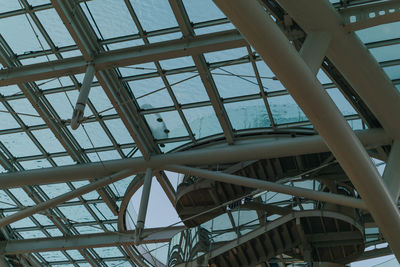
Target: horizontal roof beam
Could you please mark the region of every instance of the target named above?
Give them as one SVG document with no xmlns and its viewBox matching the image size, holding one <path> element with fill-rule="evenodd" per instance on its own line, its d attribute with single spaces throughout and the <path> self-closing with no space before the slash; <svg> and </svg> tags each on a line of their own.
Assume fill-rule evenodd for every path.
<svg viewBox="0 0 400 267">
<path fill-rule="evenodd" d="M 171 164 L 192 165 L 197 166 L 203 164 L 229 163 L 247 160 L 253 160 L 282 157 L 325 152 L 330 152 L 320 135 L 297 137 L 292 137 L 275 135 L 258 139 L 238 142 L 238 144 L 232 145 L 222 145 L 217 148 L 205 148 L 180 152 L 152 156 L 148 161 L 141 157 L 82 164 L 15 172 L 0 174 L 0 188 L 5 188 L 16 187 L 26 185 L 56 183 L 70 181 L 84 180 L 109 175 L 124 169 L 130 169 L 138 173 L 143 172 L 146 168 L 161 169 L 165 166 Z M 381 129 L 368 129 L 354 132 L 366 148 L 373 148 L 378 146 L 392 144 L 392 139 Z"/>
<path fill-rule="evenodd" d="M 245 46 L 247 43 L 236 30 L 230 30 L 211 34 L 200 35 L 191 39 L 180 39 L 129 48 L 125 48 L 101 53 L 95 57 L 92 63 L 95 67 L 96 71 L 109 69 L 137 64 L 186 56 L 190 55 L 240 47 Z M 0 86 L 3 86 L 25 82 L 29 82 L 63 76 L 71 75 L 85 72 L 89 62 L 86 61 L 83 56 L 79 56 L 70 58 L 12 68 L 8 69 L 0 70 Z"/>
<path fill-rule="evenodd" d="M 42 238 L 1 241 L 0 243 L 0 255 L 21 254 L 35 252 L 40 252 L 64 250 L 90 248 L 117 246 L 129 244 L 134 244 L 135 231 L 118 232 L 110 232 L 90 234 L 85 234 L 73 236 L 67 236 L 47 238 Z M 186 228 L 182 226 L 175 226 L 167 229 L 157 228 L 152 228 L 144 229 L 142 233 L 144 237 L 140 243 L 155 243 L 168 242 L 176 234 L 184 230 Z"/>
</svg>

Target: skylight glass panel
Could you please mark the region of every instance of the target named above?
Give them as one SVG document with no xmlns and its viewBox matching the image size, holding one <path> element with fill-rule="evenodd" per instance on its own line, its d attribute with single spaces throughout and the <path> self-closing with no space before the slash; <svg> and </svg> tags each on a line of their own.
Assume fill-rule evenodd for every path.
<svg viewBox="0 0 400 267">
<path fill-rule="evenodd" d="M 159 62 L 161 66 L 164 70 L 168 70 L 182 68 L 195 65 L 193 61 L 192 57 L 187 56 L 185 57 L 174 58 L 170 59 L 164 60 L 159 61 Z"/>
<path fill-rule="evenodd" d="M 48 160 L 46 159 L 39 159 L 39 160 L 21 161 L 20 163 L 24 169 L 28 170 L 29 169 L 36 169 L 52 167 L 52 166 Z"/>
<path fill-rule="evenodd" d="M 84 259 L 83 257 L 78 250 L 66 250 L 65 252 L 73 259 L 75 260 Z"/>
<path fill-rule="evenodd" d="M 212 0 L 204 0 L 200 1 L 196 0 L 183 0 L 184 5 L 190 20 L 195 23 L 199 22 L 225 18 L 225 16 L 217 7 L 213 2 Z"/>
<path fill-rule="evenodd" d="M 35 13 L 39 19 L 48 34 L 55 45 L 59 47 L 71 45 L 74 45 L 75 43 L 64 25 L 61 20 L 55 9 L 49 9 L 41 11 Z"/>
<path fill-rule="evenodd" d="M 8 86 L 0 86 L 0 94 L 4 96 L 8 96 L 23 93 L 17 85 L 10 85 Z"/>
<path fill-rule="evenodd" d="M 102 220 L 106 219 L 107 220 L 117 219 L 117 216 L 114 215 L 105 203 L 97 203 L 95 204 L 89 204 L 90 208 L 94 211 L 98 218 L 99 218 Z"/>
<path fill-rule="evenodd" d="M 395 79 L 400 79 L 400 65 L 396 65 L 398 66 L 392 66 L 383 68 L 383 69 L 387 75 L 388 75 L 390 79 L 394 80 Z"/>
<path fill-rule="evenodd" d="M 60 93 L 57 93 L 45 95 L 45 96 L 57 113 L 60 118 L 64 120 L 70 119 L 72 118 L 73 110 L 73 106 L 75 103 L 70 99 L 72 98 L 67 97 L 64 92 Z M 85 113 L 87 112 L 88 108 L 85 108 Z"/>
<path fill-rule="evenodd" d="M 214 52 L 204 53 L 204 56 L 207 62 L 212 63 L 216 62 L 232 60 L 237 59 L 244 58 L 248 57 L 248 52 L 246 48 L 242 47 L 239 48 L 238 48 L 223 50 Z"/>
<path fill-rule="evenodd" d="M 331 98 L 344 116 L 348 115 L 357 114 L 357 113 L 348 101 L 343 95 L 337 88 L 333 88 L 335 89 L 329 89 L 328 92 Z"/>
<path fill-rule="evenodd" d="M 31 27 L 25 15 L 19 15 L 17 16 L 8 17 L 0 20 L 0 27 L 2 36 L 6 41 L 13 51 L 18 54 L 24 54 L 25 52 L 36 51 L 41 51 L 44 49 L 50 49 L 47 43 L 35 25 L 28 15 L 28 17 L 32 25 L 33 29 Z M 40 43 L 39 42 L 36 37 L 35 32 L 38 36 Z M 44 46 L 41 48 L 40 42 Z M 14 25 L 11 28 L 10 25 Z"/>
<path fill-rule="evenodd" d="M 20 128 L 20 127 L 19 123 L 18 123 L 4 106 L 1 102 L 0 105 L 0 119 L 1 121 L 0 126 L 0 130 L 3 130 L 15 128 Z"/>
<path fill-rule="evenodd" d="M 101 198 L 100 197 L 99 194 L 95 190 L 81 196 L 86 200 L 97 199 Z M 84 186 L 90 183 L 89 181 L 85 180 L 84 181 L 80 181 L 72 182 L 73 186 L 77 188 Z"/>
<path fill-rule="evenodd" d="M 53 229 L 47 229 L 47 232 L 53 237 L 57 237 L 64 236 L 64 235 L 59 229 L 55 228 Z"/>
<path fill-rule="evenodd" d="M 103 247 L 101 248 L 94 248 L 94 251 L 98 254 L 102 256 L 100 257 L 110 257 L 108 258 L 115 257 L 122 257 L 123 255 L 118 248 L 114 247 Z"/>
<path fill-rule="evenodd" d="M 137 33 L 138 31 L 134 22 L 131 17 L 129 12 L 123 0 L 96 0 L 92 1 L 81 3 L 81 7 L 88 19 L 93 28 L 95 29 L 99 39 L 104 39 L 112 38 L 120 36 L 128 35 Z M 99 28 L 100 34 L 97 30 Z"/>
<path fill-rule="evenodd" d="M 8 102 L 15 112 L 20 113 L 19 115 L 18 115 L 27 126 L 39 125 L 45 123 L 43 119 L 41 119 L 39 115 L 36 111 L 35 109 L 29 101 L 26 98 L 22 99 L 12 100 Z M 25 114 L 27 115 L 22 115 Z"/>
<path fill-rule="evenodd" d="M 61 56 L 64 58 L 68 58 L 73 57 L 80 56 L 82 55 L 80 51 L 76 49 L 76 50 L 69 51 L 65 52 L 61 52 Z"/>
<path fill-rule="evenodd" d="M 109 261 L 108 260 L 107 265 L 111 267 L 113 266 L 124 267 L 128 267 L 132 266 L 130 262 L 127 260 L 123 260 L 125 261 Z"/>
<path fill-rule="evenodd" d="M 46 237 L 42 231 L 38 231 L 36 230 L 34 231 L 30 231 L 20 232 L 21 237 L 26 239 L 35 238 L 42 238 Z"/>
<path fill-rule="evenodd" d="M 16 205 L 16 203 L 8 196 L 4 190 L 0 190 L 0 208 L 5 209 L 3 208 L 8 208 L 15 207 Z"/>
<path fill-rule="evenodd" d="M 356 119 L 358 120 L 348 120 L 348 123 L 353 130 L 361 130 L 366 128 L 364 126 L 361 119 Z"/>
<path fill-rule="evenodd" d="M 39 254 L 46 259 L 46 261 L 56 262 L 59 261 L 63 261 L 67 260 L 67 259 L 61 251 L 50 251 L 48 252 L 40 252 Z"/>
<path fill-rule="evenodd" d="M 187 131 L 177 111 L 173 111 L 169 112 L 164 112 L 157 114 L 153 114 L 145 115 L 145 118 L 152 132 L 155 139 L 163 139 L 175 137 L 186 136 L 188 135 Z"/>
<path fill-rule="evenodd" d="M 178 32 L 174 32 L 174 33 L 163 34 L 161 35 L 149 36 L 148 39 L 150 42 L 151 43 L 163 42 L 165 41 L 174 40 L 182 38 L 182 33 Z"/>
<path fill-rule="evenodd" d="M 378 62 L 393 60 L 400 59 L 400 44 L 395 44 L 397 45 L 393 45 L 380 47 L 370 49 L 371 54 L 375 57 Z"/>
<path fill-rule="evenodd" d="M 30 218 L 25 218 L 23 219 L 22 219 L 10 224 L 10 227 L 15 229 L 27 227 L 31 227 L 36 226 Z M 3 214 L 6 216 L 8 216 L 14 213 L 15 212 L 10 213 L 6 212 Z"/>
<path fill-rule="evenodd" d="M 58 196 L 66 193 L 71 191 L 69 187 L 66 183 L 58 183 L 56 184 L 52 184 L 42 185 L 40 186 L 41 188 L 46 194 L 49 198 L 54 198 Z"/>
<path fill-rule="evenodd" d="M 134 179 L 135 175 L 133 175 L 116 182 L 115 182 L 109 186 L 112 189 L 116 196 L 124 197 L 123 196 L 128 192 L 126 192 L 129 186 L 133 179 Z"/>
<path fill-rule="evenodd" d="M 263 83 L 264 91 L 268 92 L 272 92 L 276 91 L 285 90 L 285 88 L 282 84 L 276 77 L 275 75 L 266 64 L 263 60 L 256 62 L 257 69 L 259 73 L 262 83 Z"/>
<path fill-rule="evenodd" d="M 270 123 L 265 105 L 262 99 L 256 99 L 258 100 L 242 101 L 233 103 L 225 104 L 225 108 L 231 122 L 233 129 L 237 130 L 253 128 L 260 128 L 269 127 Z"/>
<path fill-rule="evenodd" d="M 112 120 L 106 120 L 105 123 L 108 129 L 111 133 L 118 144 L 121 144 L 134 143 L 134 142 L 131 136 L 121 119 L 114 119 Z"/>
<path fill-rule="evenodd" d="M 400 22 L 392 22 L 394 23 L 390 23 L 369 28 L 358 31 L 356 33 L 363 42 L 366 43 L 374 42 L 384 40 L 392 39 L 396 38 L 400 38 Z"/>
<path fill-rule="evenodd" d="M 17 200 L 24 206 L 30 206 L 35 205 L 35 203 L 26 193 L 23 189 L 19 188 L 12 188 L 8 190 L 15 196 L 16 196 Z"/>
<path fill-rule="evenodd" d="M 297 104 L 290 95 L 281 95 L 283 96 L 278 96 L 267 98 L 270 104 L 271 110 L 274 120 L 278 124 L 284 124 L 302 121 L 306 121 L 308 120 L 303 111 L 299 108 Z"/>
<path fill-rule="evenodd" d="M 332 83 L 332 81 L 325 73 L 322 69 L 320 69 L 317 74 L 317 77 L 321 84 L 325 84 Z"/>
<path fill-rule="evenodd" d="M 123 67 L 120 67 L 119 69 L 122 75 L 122 76 L 126 77 L 127 76 L 131 76 L 144 74 L 157 72 L 157 70 L 153 62 L 149 62 L 149 63 L 140 64 Z"/>
<path fill-rule="evenodd" d="M 33 217 L 38 221 L 40 225 L 44 226 L 53 225 L 53 222 L 46 216 L 42 214 L 34 214 Z"/>
<path fill-rule="evenodd" d="M 140 46 L 144 45 L 144 41 L 141 39 L 133 39 L 135 40 L 130 40 L 122 42 L 112 43 L 105 45 L 102 46 L 107 50 L 110 49 L 110 50 L 114 50 L 126 48 L 138 46 Z"/>
<path fill-rule="evenodd" d="M 18 1 L 19 0 L 6 0 L 8 1 L 4 1 L 0 6 L 0 13 L 7 12 L 15 10 L 21 9 L 21 7 Z"/>
<path fill-rule="evenodd" d="M 60 88 L 68 86 L 74 86 L 74 85 L 72 81 L 69 77 L 65 76 L 63 76 L 61 77 L 54 78 L 38 81 L 36 81 L 36 85 L 42 90 L 46 90 L 56 88 Z"/>
<path fill-rule="evenodd" d="M 24 65 L 28 65 L 40 63 L 56 60 L 58 58 L 53 54 L 48 54 L 50 55 L 43 56 L 33 57 L 22 59 L 19 61 Z"/>
<path fill-rule="evenodd" d="M 225 31 L 235 29 L 234 25 L 231 23 L 223 23 L 225 24 L 221 24 L 205 27 L 195 28 L 194 30 L 196 35 L 200 35 L 205 34 L 216 32 Z"/>
<path fill-rule="evenodd" d="M 171 151 L 189 142 L 173 142 L 171 143 L 161 143 L 159 144 L 160 150 L 164 153 L 170 152 Z"/>
<path fill-rule="evenodd" d="M 101 113 L 101 115 L 107 115 L 116 114 L 116 111 L 104 91 L 102 87 L 98 86 L 90 88 L 89 98 L 91 102 L 94 106 L 97 112 Z M 86 107 L 87 110 L 90 107 Z"/>
<path fill-rule="evenodd" d="M 151 1 L 131 0 L 130 1 L 137 15 L 142 26 L 145 31 L 152 31 L 166 28 L 177 27 L 178 25 L 176 21 L 175 17 L 169 4 L 168 0 Z"/>
<path fill-rule="evenodd" d="M 129 82 L 129 84 L 132 89 L 132 91 L 136 98 L 139 105 L 142 109 L 149 109 L 153 108 L 169 106 L 173 106 L 172 100 L 161 78 L 157 77 L 143 80 L 138 80 Z"/>
<path fill-rule="evenodd" d="M 33 6 L 48 4 L 51 2 L 48 0 L 28 0 L 29 4 L 31 4 Z"/>
<path fill-rule="evenodd" d="M 184 73 L 172 75 L 168 75 L 167 78 L 175 95 L 175 96 L 180 104 L 185 104 L 197 102 L 209 101 L 209 98 L 200 77 L 197 72 L 191 73 Z"/>
<path fill-rule="evenodd" d="M 59 207 L 60 211 L 70 220 L 71 220 L 75 222 L 85 222 L 94 221 L 94 219 L 90 214 L 86 208 L 82 205 L 77 205 L 75 206 L 69 206 Z"/>
<path fill-rule="evenodd" d="M 103 152 L 103 151 L 95 153 L 87 153 L 88 156 L 91 161 L 94 162 L 109 160 L 121 159 L 121 158 L 120 154 L 116 151 L 115 150 L 113 151 L 107 151 Z"/>
<path fill-rule="evenodd" d="M 86 131 L 85 134 L 87 139 L 96 147 L 107 146 L 112 145 L 111 141 L 110 140 L 101 126 L 98 122 L 94 122 L 92 123 L 86 123 L 83 125 Z M 78 128 L 83 128 L 82 126 Z"/>
<path fill-rule="evenodd" d="M 256 79 L 253 69 L 250 63 L 221 67 L 214 70 L 212 75 L 221 97 L 223 98 L 227 98 L 246 95 L 256 94 L 260 92 L 259 86 Z"/>
<path fill-rule="evenodd" d="M 75 163 L 71 157 L 67 156 L 62 156 L 64 157 L 54 157 L 52 158 L 55 163 L 59 166 L 67 165 L 71 165 Z"/>
<path fill-rule="evenodd" d="M 214 109 L 210 106 L 188 109 L 183 110 L 184 113 L 187 120 L 196 139 L 199 139 L 208 136 L 217 134 L 222 133 L 222 129 L 216 116 Z"/>
<path fill-rule="evenodd" d="M 61 144 L 51 131 L 48 129 L 43 129 L 41 130 L 32 131 L 32 132 L 35 137 L 40 143 L 47 152 L 50 153 L 62 152 L 65 151 L 65 150 Z"/>
<path fill-rule="evenodd" d="M 17 133 L 4 135 L 0 135 L 0 140 L 15 157 L 21 157 L 35 155 L 40 155 L 41 153 L 39 150 L 26 133 L 22 132 L 21 133 Z"/>
</svg>

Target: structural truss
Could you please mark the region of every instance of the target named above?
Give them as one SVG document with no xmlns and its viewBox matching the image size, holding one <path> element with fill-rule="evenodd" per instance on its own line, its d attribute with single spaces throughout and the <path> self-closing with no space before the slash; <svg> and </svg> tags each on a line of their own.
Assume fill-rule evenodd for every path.
<svg viewBox="0 0 400 267">
<path fill-rule="evenodd" d="M 391 255 L 400 261 L 400 2 L 396 0 L 83 0 L 1 0 L 0 8 L 0 266 L 208 266 L 285 266 L 301 266 L 316 262 L 347 264 L 359 260 Z M 170 206 L 171 214 L 163 214 L 164 205 Z"/>
</svg>

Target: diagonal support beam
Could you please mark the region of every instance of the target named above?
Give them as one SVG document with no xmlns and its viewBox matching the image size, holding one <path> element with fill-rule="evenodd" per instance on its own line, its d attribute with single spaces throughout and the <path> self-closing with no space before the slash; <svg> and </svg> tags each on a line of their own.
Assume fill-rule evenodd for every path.
<svg viewBox="0 0 400 267">
<path fill-rule="evenodd" d="M 395 202 L 396 204 L 400 196 L 400 141 L 396 139 L 391 148 L 390 154 L 383 174 L 383 179 L 389 191 L 391 196 Z"/>
<path fill-rule="evenodd" d="M 55 207 L 60 204 L 95 190 L 104 186 L 115 182 L 125 178 L 133 174 L 133 171 L 128 170 L 124 170 L 107 177 L 102 178 L 79 188 L 61 195 L 49 200 L 40 203 L 36 205 L 22 210 L 0 219 L 0 227 L 3 227 L 17 221 L 33 215 Z"/>
<path fill-rule="evenodd" d="M 273 20 L 268 15 L 259 3 L 255 0 L 248 1 L 242 0 L 213 0 L 266 62 L 302 109 L 326 143 L 358 191 L 391 247 L 397 258 L 400 259 L 400 239 L 396 238 L 400 235 L 400 214 L 397 206 L 392 199 L 377 170 L 366 151 L 332 100 L 299 54 Z M 300 3 L 317 4 L 325 1 L 301 1 L 285 1 L 289 3 Z M 311 13 L 317 13 L 313 4 Z M 387 105 L 384 101 L 379 105 Z M 380 95 L 375 92 L 370 95 Z M 399 128 L 399 123 L 394 127 Z M 331 21 L 327 17 L 325 21 Z M 387 131 L 396 129 L 389 128 Z M 399 104 L 395 109 L 400 108 Z M 390 114 L 399 114 L 400 112 Z"/>
<path fill-rule="evenodd" d="M 121 245 L 133 245 L 135 242 L 134 238 L 135 234 L 135 231 L 127 231 L 123 232 L 111 232 L 79 235 L 48 238 L 41 238 L 18 240 L 0 241 L 0 255 L 23 254 L 23 253 L 38 252 L 52 251 L 76 249 L 87 248 L 110 247 Z M 152 228 L 144 229 L 143 232 L 144 238 L 140 243 L 155 243 L 168 242 L 176 234 L 185 229 L 185 227 L 180 226 L 176 226 L 165 229 L 159 228 Z"/>
<path fill-rule="evenodd" d="M 327 32 L 310 32 L 307 36 L 300 51 L 301 56 L 312 72 L 315 76 L 320 68 L 329 46 L 331 39 L 331 34 Z"/>
<path fill-rule="evenodd" d="M 233 184 L 262 190 L 266 190 L 279 193 L 292 195 L 330 203 L 366 210 L 368 208 L 362 200 L 337 194 L 328 193 L 290 186 L 247 177 L 218 172 L 195 168 L 177 165 L 167 165 L 165 168 L 170 171 L 181 173 L 192 176 L 196 176 L 221 182 Z"/>
</svg>

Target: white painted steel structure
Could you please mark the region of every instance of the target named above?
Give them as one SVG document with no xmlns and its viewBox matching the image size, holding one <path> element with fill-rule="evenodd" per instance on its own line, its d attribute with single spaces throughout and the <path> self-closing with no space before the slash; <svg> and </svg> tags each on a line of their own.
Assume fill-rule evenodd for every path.
<svg viewBox="0 0 400 267">
<path fill-rule="evenodd" d="M 319 201 L 358 209 L 366 225 L 365 235 L 367 247 L 388 242 L 390 247 L 364 252 L 362 259 L 393 253 L 400 259 L 400 218 L 399 207 L 400 185 L 400 54 L 400 5 L 397 0 L 200 0 L 158 0 L 154 1 L 124 0 L 103 1 L 99 0 L 12 0 L 0 3 L 0 230 L 0 266 L 166 266 L 167 255 L 161 256 L 171 237 L 183 230 L 182 226 L 151 227 L 151 202 L 162 198 L 151 193 L 160 188 L 167 195 L 168 203 L 158 203 L 160 211 L 167 204 L 175 207 L 180 188 L 169 171 L 185 174 L 185 179 L 195 183 L 198 177 L 297 197 L 270 205 L 305 205 Z M 259 160 L 270 160 L 277 173 L 291 169 L 278 159 L 297 158 L 296 167 L 302 169 L 301 156 L 333 152 L 324 165 L 295 177 L 278 177 L 289 181 L 313 182 L 315 186 L 304 188 L 226 173 L 229 168 L 237 170 Z M 355 187 L 355 196 L 325 191 L 324 185 Z M 336 171 L 328 177 L 318 177 L 319 171 L 331 168 Z M 131 196 L 139 201 L 136 213 Z M 380 176 L 376 166 L 384 171 Z M 342 168 L 346 174 L 337 174 Z"/>
</svg>

